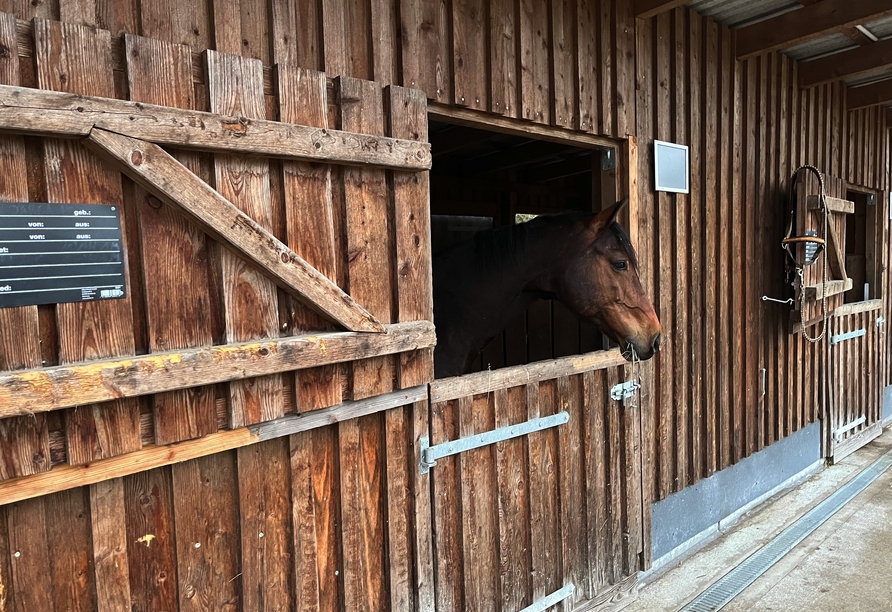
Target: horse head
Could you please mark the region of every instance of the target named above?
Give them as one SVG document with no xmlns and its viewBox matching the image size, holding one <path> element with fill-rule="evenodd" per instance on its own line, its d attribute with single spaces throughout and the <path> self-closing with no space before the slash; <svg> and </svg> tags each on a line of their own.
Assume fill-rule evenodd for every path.
<svg viewBox="0 0 892 612">
<path fill-rule="evenodd" d="M 637 259 L 632 245 L 625 231 L 616 221 L 617 216 L 629 199 L 625 199 L 595 215 L 582 218 L 573 232 L 581 232 L 580 240 L 567 240 L 568 248 L 567 258 L 554 281 L 553 290 L 557 298 L 580 316 L 591 321 L 605 334 L 619 344 L 625 358 L 631 362 L 634 358 L 649 360 L 659 348 L 661 341 L 661 326 L 653 307 L 640 282 Z"/>
</svg>

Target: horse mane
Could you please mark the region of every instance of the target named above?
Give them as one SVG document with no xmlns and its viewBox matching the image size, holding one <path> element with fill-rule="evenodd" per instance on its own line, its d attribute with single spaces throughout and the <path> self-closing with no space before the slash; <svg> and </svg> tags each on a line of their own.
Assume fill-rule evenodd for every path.
<svg viewBox="0 0 892 612">
<path fill-rule="evenodd" d="M 446 260 L 464 253 L 473 256 L 475 264 L 488 267 L 517 262 L 519 257 L 527 252 L 530 242 L 534 235 L 547 232 L 549 228 L 567 231 L 572 231 L 578 224 L 591 218 L 591 213 L 580 211 L 570 211 L 562 213 L 541 215 L 526 222 L 480 231 L 468 240 L 457 243 L 435 253 L 435 257 Z M 618 241 L 620 246 L 637 272 L 638 261 L 634 248 L 626 231 L 622 226 L 614 222 L 609 228 Z"/>
</svg>

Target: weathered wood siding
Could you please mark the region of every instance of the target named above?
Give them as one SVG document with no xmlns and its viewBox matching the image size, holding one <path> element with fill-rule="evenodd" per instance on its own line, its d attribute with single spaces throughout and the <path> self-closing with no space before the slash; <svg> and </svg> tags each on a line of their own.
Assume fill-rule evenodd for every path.
<svg viewBox="0 0 892 612">
<path fill-rule="evenodd" d="M 427 401 L 350 421 L 263 442 L 231 451 L 0 507 L 0 608 L 7 610 L 284 610 L 428 610 L 432 599 L 431 551 L 426 540 L 416 540 L 416 534 L 427 534 L 430 501 L 428 479 L 417 475 L 417 457 L 411 450 L 417 437 L 427 435 Z"/>
<path fill-rule="evenodd" d="M 189 222 L 180 213 L 117 172 L 77 141 L 3 136 L 4 200 L 107 203 L 121 207 L 128 280 L 128 299 L 1 310 L 4 324 L 0 340 L 0 367 L 14 370 L 199 348 L 256 339 L 275 339 L 312 331 L 331 331 L 333 326 L 275 286 L 270 279 Z M 4 82 L 264 119 L 298 121 L 318 126 L 424 142 L 427 138 L 426 100 L 421 92 L 344 77 L 331 81 L 324 73 L 278 64 L 274 78 L 259 60 L 212 51 L 197 55 L 189 47 L 127 34 L 113 37 L 107 30 L 40 19 L 19 23 L 11 14 L 1 14 L 3 45 L 18 52 L 4 56 Z M 329 277 L 386 324 L 432 319 L 427 173 L 284 161 L 261 157 L 172 151 L 177 160 Z M 425 383 L 433 377 L 430 349 L 392 355 L 203 387 L 182 379 L 183 389 L 3 420 L 0 429 L 6 447 L 0 458 L 0 480 L 42 472 L 60 464 L 80 465 L 137 451 L 145 445 L 166 445 L 273 419 L 294 412 L 306 412 Z"/>
<path fill-rule="evenodd" d="M 656 501 L 728 466 L 818 419 L 820 406 L 821 351 L 791 332 L 791 308 L 761 301 L 761 295 L 786 298 L 792 296 L 784 282 L 784 254 L 779 245 L 785 229 L 785 200 L 791 174 L 801 164 L 813 164 L 826 174 L 875 190 L 883 199 L 889 186 L 886 118 L 876 109 L 846 112 L 844 84 L 831 84 L 805 89 L 798 87 L 797 64 L 782 54 L 769 53 L 740 62 L 735 59 L 734 33 L 684 8 L 638 23 L 637 42 L 638 139 L 643 144 L 639 167 L 641 240 L 651 248 L 642 248 L 650 295 L 654 294 L 667 341 L 656 362 L 645 434 L 647 489 Z M 691 145 L 691 191 L 688 196 L 653 192 L 651 139 L 667 140 Z M 762 394 L 761 368 L 765 370 L 765 390 Z M 861 375 L 853 364 L 849 377 Z"/>
</svg>

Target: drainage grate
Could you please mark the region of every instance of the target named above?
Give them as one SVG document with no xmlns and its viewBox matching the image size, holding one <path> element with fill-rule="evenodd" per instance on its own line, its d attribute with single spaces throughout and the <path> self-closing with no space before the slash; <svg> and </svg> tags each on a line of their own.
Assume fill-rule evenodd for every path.
<svg viewBox="0 0 892 612">
<path fill-rule="evenodd" d="M 681 612 L 714 612 L 721 609 L 797 545 L 892 466 L 892 451 L 890 451 L 810 511 L 756 552 L 713 584 L 681 610 Z"/>
</svg>

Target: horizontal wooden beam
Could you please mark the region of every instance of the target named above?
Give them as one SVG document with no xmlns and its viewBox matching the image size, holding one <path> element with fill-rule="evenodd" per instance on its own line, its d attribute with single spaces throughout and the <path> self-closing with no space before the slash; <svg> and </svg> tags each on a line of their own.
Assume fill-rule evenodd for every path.
<svg viewBox="0 0 892 612">
<path fill-rule="evenodd" d="M 737 58 L 742 59 L 769 51 L 781 49 L 837 32 L 847 27 L 865 23 L 892 14 L 892 7 L 887 0 L 823 0 L 823 1 L 747 26 L 737 30 Z"/>
<path fill-rule="evenodd" d="M 826 196 L 825 199 L 828 211 L 833 212 L 847 214 L 853 214 L 855 210 L 854 202 L 843 199 Z M 821 210 L 820 196 L 816 195 L 807 195 L 807 210 Z"/>
<path fill-rule="evenodd" d="M 78 466 L 60 465 L 47 472 L 0 482 L 0 506 L 73 488 L 94 484 L 99 482 L 239 448 L 263 441 L 304 431 L 410 404 L 427 398 L 427 386 L 423 385 L 363 400 L 348 402 L 329 408 L 297 415 L 290 415 L 278 420 L 244 428 L 210 434 L 202 438 L 164 446 L 149 446 L 131 453 Z"/>
<path fill-rule="evenodd" d="M 228 116 L 120 100 L 0 85 L 0 130 L 29 135 L 48 135 L 66 137 L 86 137 L 94 127 L 160 144 L 216 152 L 232 152 L 290 159 L 362 166 L 372 166 L 405 170 L 428 170 L 431 165 L 430 145 L 426 143 L 262 120 Z"/>
<path fill-rule="evenodd" d="M 81 364 L 0 373 L 0 418 L 45 412 L 63 408 L 249 378 L 431 347 L 437 343 L 433 323 L 421 321 L 388 325 L 384 334 L 345 332 L 310 334 L 291 337 L 109 359 Z"/>
<path fill-rule="evenodd" d="M 180 209 L 194 222 L 229 248 L 246 258 L 281 287 L 324 316 L 352 331 L 380 332 L 384 329 L 378 321 L 333 282 L 295 253 L 272 234 L 240 210 L 157 145 L 95 128 L 85 142 L 88 146 L 162 201 Z"/>
<path fill-rule="evenodd" d="M 433 381 L 430 385 L 432 402 L 444 402 L 463 397 L 492 392 L 496 390 L 548 380 L 562 376 L 577 374 L 587 371 L 612 367 L 627 363 L 617 348 L 606 351 L 600 351 L 525 365 L 504 368 Z"/>
<path fill-rule="evenodd" d="M 853 49 L 799 64 L 799 75 L 800 85 L 806 88 L 879 69 L 892 66 L 892 39 L 872 43 Z"/>
<path fill-rule="evenodd" d="M 892 102 L 892 78 L 872 84 L 858 87 L 849 88 L 847 94 L 847 110 L 854 110 L 867 107 L 880 105 Z"/>
<path fill-rule="evenodd" d="M 636 17 L 645 19 L 653 17 L 661 13 L 669 11 L 688 3 L 691 0 L 635 0 L 635 9 Z"/>
<path fill-rule="evenodd" d="M 873 299 L 859 302 L 845 304 L 836 308 L 833 313 L 833 317 L 842 317 L 854 314 L 881 310 L 883 306 L 883 299 Z"/>
<path fill-rule="evenodd" d="M 430 119 L 512 135 L 566 144 L 577 147 L 615 148 L 621 145 L 621 141 L 575 130 L 539 124 L 526 120 L 500 116 L 481 111 L 435 102 L 428 102 L 428 114 Z M 590 126 L 585 126 L 581 129 L 589 129 Z"/>
<path fill-rule="evenodd" d="M 827 297 L 848 291 L 853 288 L 853 282 L 851 278 L 844 280 L 836 280 L 827 282 Z M 819 285 L 807 286 L 804 288 L 806 301 L 816 301 L 824 298 L 823 284 L 817 284 Z"/>
</svg>

